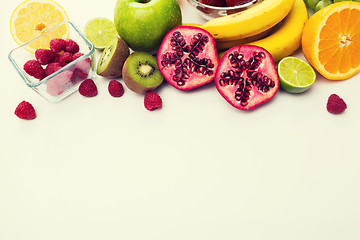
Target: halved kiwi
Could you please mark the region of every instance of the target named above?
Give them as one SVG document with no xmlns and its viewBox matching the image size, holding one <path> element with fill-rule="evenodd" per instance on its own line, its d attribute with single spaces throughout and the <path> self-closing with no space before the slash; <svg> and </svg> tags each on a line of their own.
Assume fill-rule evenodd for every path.
<svg viewBox="0 0 360 240">
<path fill-rule="evenodd" d="M 137 93 L 143 94 L 149 90 L 153 90 L 157 87 L 163 82 L 163 78 L 158 67 L 156 58 L 152 55 L 146 52 L 133 52 L 127 59 L 124 64 L 122 72 L 122 76 L 125 83 L 128 88 L 133 91 Z"/>
<path fill-rule="evenodd" d="M 118 37 L 115 37 L 111 42 L 104 50 L 102 53 L 97 65 L 97 74 L 104 77 L 109 78 L 117 78 L 122 76 L 122 68 L 126 59 L 130 55 L 130 51 L 128 46 L 125 41 Z"/>
</svg>

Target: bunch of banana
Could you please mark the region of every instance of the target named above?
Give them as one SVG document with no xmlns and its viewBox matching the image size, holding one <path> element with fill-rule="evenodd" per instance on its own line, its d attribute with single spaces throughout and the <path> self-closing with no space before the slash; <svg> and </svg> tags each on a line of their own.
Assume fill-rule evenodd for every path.
<svg viewBox="0 0 360 240">
<path fill-rule="evenodd" d="M 296 51 L 301 45 L 301 40 L 303 28 L 309 17 L 307 9 L 305 3 L 301 0 L 295 0 L 295 2 L 292 9 L 288 15 L 280 24 L 276 31 L 267 37 L 253 42 L 249 42 L 248 44 L 256 45 L 264 48 L 270 52 L 275 62 L 277 62 Z"/>
<path fill-rule="evenodd" d="M 251 8 L 240 12 L 210 20 L 201 27 L 213 35 L 216 41 L 228 41 L 242 39 L 259 34 L 273 27 L 283 20 L 287 16 L 291 9 L 295 0 L 264 0 Z"/>
<path fill-rule="evenodd" d="M 266 30 L 255 35 L 243 38 L 240 38 L 235 40 L 223 41 L 219 40 L 215 40 L 216 42 L 217 49 L 218 51 L 225 50 L 237 45 L 244 44 L 255 41 L 261 39 L 265 38 L 265 37 L 269 36 L 276 27 L 276 26 Z"/>
<path fill-rule="evenodd" d="M 307 8 L 303 0 L 295 0 L 290 12 L 288 14 L 274 29 L 269 35 L 263 38 L 254 41 L 250 41 L 240 44 L 247 44 L 256 45 L 264 48 L 270 52 L 273 57 L 274 61 L 277 62 L 283 58 L 291 54 L 299 48 L 301 44 L 301 39 L 303 28 L 305 24 L 308 19 L 308 13 Z M 232 41 L 227 41 L 227 47 L 231 48 L 232 47 L 238 45 L 235 39 Z M 218 50 L 221 51 L 225 49 L 221 47 L 225 45 L 219 41 L 217 41 Z M 220 52 L 219 57 L 221 58 L 224 52 Z M 237 41 L 244 40 L 242 39 Z"/>
</svg>

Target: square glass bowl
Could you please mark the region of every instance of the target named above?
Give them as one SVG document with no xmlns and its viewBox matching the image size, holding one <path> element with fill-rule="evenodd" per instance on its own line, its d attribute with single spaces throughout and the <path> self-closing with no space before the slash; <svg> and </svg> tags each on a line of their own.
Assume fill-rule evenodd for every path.
<svg viewBox="0 0 360 240">
<path fill-rule="evenodd" d="M 27 86 L 35 91 L 50 102 L 58 102 L 77 91 L 81 82 L 88 78 L 93 78 L 95 74 L 95 67 L 94 46 L 81 32 L 72 22 L 64 22 L 34 39 L 12 50 L 8 55 L 9 59 Z M 85 54 L 66 65 L 59 70 L 40 80 L 33 77 L 26 73 L 23 68 L 24 64 L 29 60 L 36 60 L 34 53 L 28 50 L 29 46 L 32 46 L 36 41 L 43 40 L 50 42 L 55 32 L 64 27 L 68 30 L 63 39 L 69 38 L 75 41 L 79 46 L 79 52 Z M 46 65 L 41 66 L 45 69 Z M 45 48 L 49 49 L 49 45 Z"/>
<path fill-rule="evenodd" d="M 212 6 L 202 3 L 198 0 L 187 0 L 190 6 L 202 17 L 207 20 L 210 20 L 216 18 L 225 16 L 246 10 L 258 4 L 265 0 L 254 0 L 244 1 L 244 3 L 236 6 L 230 7 L 222 7 Z"/>
</svg>

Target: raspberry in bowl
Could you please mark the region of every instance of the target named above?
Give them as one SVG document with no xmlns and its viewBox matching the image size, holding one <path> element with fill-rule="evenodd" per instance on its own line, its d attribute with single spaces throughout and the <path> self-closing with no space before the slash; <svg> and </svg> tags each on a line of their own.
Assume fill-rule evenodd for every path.
<svg viewBox="0 0 360 240">
<path fill-rule="evenodd" d="M 67 97 L 78 90 L 80 84 L 83 80 L 91 78 L 95 76 L 94 61 L 94 47 L 73 23 L 69 22 L 64 22 L 36 38 L 12 50 L 9 54 L 9 59 L 27 86 L 35 91 L 50 102 L 58 102 Z M 27 46 L 31 45 L 35 41 L 47 41 L 44 47 L 37 49 L 33 52 L 29 51 Z M 66 34 L 60 37 L 54 35 L 57 28 L 67 28 Z"/>
<path fill-rule="evenodd" d="M 210 20 L 215 18 L 224 16 L 243 11 L 252 7 L 265 0 L 187 0 L 191 7 L 202 17 L 207 20 Z"/>
</svg>

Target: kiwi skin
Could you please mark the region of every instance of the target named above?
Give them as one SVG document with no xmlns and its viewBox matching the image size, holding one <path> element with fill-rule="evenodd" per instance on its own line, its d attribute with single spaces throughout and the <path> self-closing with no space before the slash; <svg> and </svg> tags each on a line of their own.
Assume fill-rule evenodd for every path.
<svg viewBox="0 0 360 240">
<path fill-rule="evenodd" d="M 156 89 L 157 87 L 161 85 L 162 81 L 160 82 L 159 83 L 159 84 L 152 87 L 146 87 L 141 85 L 132 79 L 132 78 L 129 73 L 127 68 L 127 64 L 128 60 L 126 60 L 123 66 L 122 73 L 122 77 L 124 82 L 128 89 L 129 89 L 136 93 L 140 94 L 144 94 L 148 91 Z"/>
<path fill-rule="evenodd" d="M 102 61 L 101 60 L 102 58 L 109 46 L 103 51 L 103 53 L 100 58 L 99 61 L 97 69 L 98 70 L 97 74 L 103 77 L 108 78 L 118 78 L 122 76 L 122 72 L 123 66 L 126 60 L 130 54 L 130 50 L 127 44 L 124 40 L 119 37 L 117 37 L 117 43 L 113 54 L 111 59 L 109 60 L 108 65 L 104 68 L 102 72 L 99 72 L 99 66 Z"/>
</svg>

